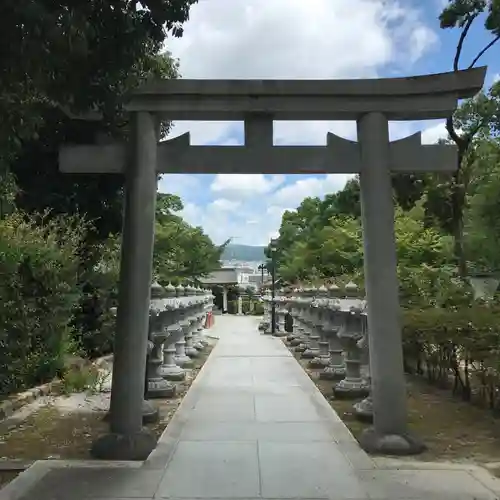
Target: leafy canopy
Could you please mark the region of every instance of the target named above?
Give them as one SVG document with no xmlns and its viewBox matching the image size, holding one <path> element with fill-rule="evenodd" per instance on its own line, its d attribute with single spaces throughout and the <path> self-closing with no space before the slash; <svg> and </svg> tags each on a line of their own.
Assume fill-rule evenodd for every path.
<svg viewBox="0 0 500 500">
<path fill-rule="evenodd" d="M 154 270 L 160 282 L 195 280 L 220 267 L 220 259 L 223 251 L 228 242 L 222 245 L 215 245 L 200 227 L 192 227 L 176 213 L 184 208 L 181 200 L 177 195 L 159 193 L 157 199 L 154 258 Z"/>
</svg>

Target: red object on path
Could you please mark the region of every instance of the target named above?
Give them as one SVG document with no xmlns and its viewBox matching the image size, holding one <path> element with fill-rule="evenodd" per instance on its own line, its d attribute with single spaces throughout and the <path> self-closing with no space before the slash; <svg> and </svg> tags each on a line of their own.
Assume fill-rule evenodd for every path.
<svg viewBox="0 0 500 500">
<path fill-rule="evenodd" d="M 212 327 L 214 323 L 214 318 L 212 312 L 208 312 L 206 317 L 205 324 L 205 328 L 207 328 L 207 329 Z"/>
</svg>

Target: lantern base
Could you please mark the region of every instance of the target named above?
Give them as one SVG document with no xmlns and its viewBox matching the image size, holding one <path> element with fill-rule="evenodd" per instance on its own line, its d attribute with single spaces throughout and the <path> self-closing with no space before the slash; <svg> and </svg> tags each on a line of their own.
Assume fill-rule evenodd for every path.
<svg viewBox="0 0 500 500">
<path fill-rule="evenodd" d="M 329 365 L 320 373 L 319 378 L 323 380 L 340 380 L 344 379 L 346 374 L 345 372 L 345 368 L 343 365 L 337 366 L 333 366 Z"/>
<path fill-rule="evenodd" d="M 355 416 L 359 421 L 369 423 L 373 423 L 373 402 L 371 396 L 368 397 L 357 403 L 353 405 Z"/>
<path fill-rule="evenodd" d="M 361 378 L 361 380 L 353 379 L 348 379 L 346 378 L 335 385 L 333 389 L 334 396 L 338 399 L 354 399 L 367 397 L 369 393 L 369 388 Z"/>
</svg>

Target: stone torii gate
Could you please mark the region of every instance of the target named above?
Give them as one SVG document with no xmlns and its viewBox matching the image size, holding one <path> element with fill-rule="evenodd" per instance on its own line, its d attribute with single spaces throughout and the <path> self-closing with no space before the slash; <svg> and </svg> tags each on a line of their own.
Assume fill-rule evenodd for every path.
<svg viewBox="0 0 500 500">
<path fill-rule="evenodd" d="M 394 210 L 390 172 L 449 172 L 456 168 L 456 150 L 451 145 L 421 145 L 420 134 L 390 143 L 388 129 L 388 120 L 417 120 L 447 118 L 455 110 L 459 99 L 473 96 L 482 88 L 486 68 L 408 78 L 357 80 L 167 80 L 150 83 L 136 91 L 127 106 L 134 126 L 130 143 L 63 147 L 60 153 L 60 170 L 69 173 L 124 172 L 126 180 L 119 301 L 114 359 L 110 433 L 94 443 L 94 454 L 100 458 L 143 459 L 156 444 L 142 429 L 142 405 L 157 182 L 158 173 L 360 173 L 365 277 L 369 312 L 370 356 L 375 426 L 363 435 L 361 442 L 366 450 L 408 454 L 420 451 L 424 446 L 408 433 L 405 380 L 403 366 L 394 227 Z M 245 142 L 243 146 L 191 146 L 189 134 L 158 143 L 158 119 L 163 120 L 245 121 Z M 328 133 L 326 146 L 273 146 L 273 120 L 357 120 L 358 143 Z"/>
</svg>

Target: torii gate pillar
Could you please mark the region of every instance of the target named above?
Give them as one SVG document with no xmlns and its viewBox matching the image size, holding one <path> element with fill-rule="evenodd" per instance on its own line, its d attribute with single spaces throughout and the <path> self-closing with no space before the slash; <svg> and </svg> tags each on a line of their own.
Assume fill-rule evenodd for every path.
<svg viewBox="0 0 500 500">
<path fill-rule="evenodd" d="M 110 432 L 94 442 L 91 452 L 94 457 L 111 460 L 145 460 L 156 445 L 156 438 L 142 428 L 144 381 L 146 366 L 146 356 L 154 235 L 157 182 L 157 125 L 155 116 L 148 112 L 132 112 L 133 132 L 130 147 L 130 155 L 125 170 L 126 185 L 122 234 L 119 297 L 115 338 L 110 413 Z"/>
<path fill-rule="evenodd" d="M 407 399 L 403 363 L 399 300 L 399 287 L 397 277 L 397 260 L 394 227 L 394 212 L 393 195 L 389 163 L 389 134 L 387 117 L 380 113 L 369 113 L 358 119 L 357 124 L 361 166 L 360 179 L 361 208 L 363 229 L 365 286 L 368 300 L 368 322 L 370 350 L 370 370 L 372 374 L 372 396 L 377 425 L 364 433 L 360 439 L 362 445 L 367 451 L 394 452 L 398 451 L 402 454 L 413 454 L 423 450 L 424 445 L 407 431 Z"/>
</svg>

